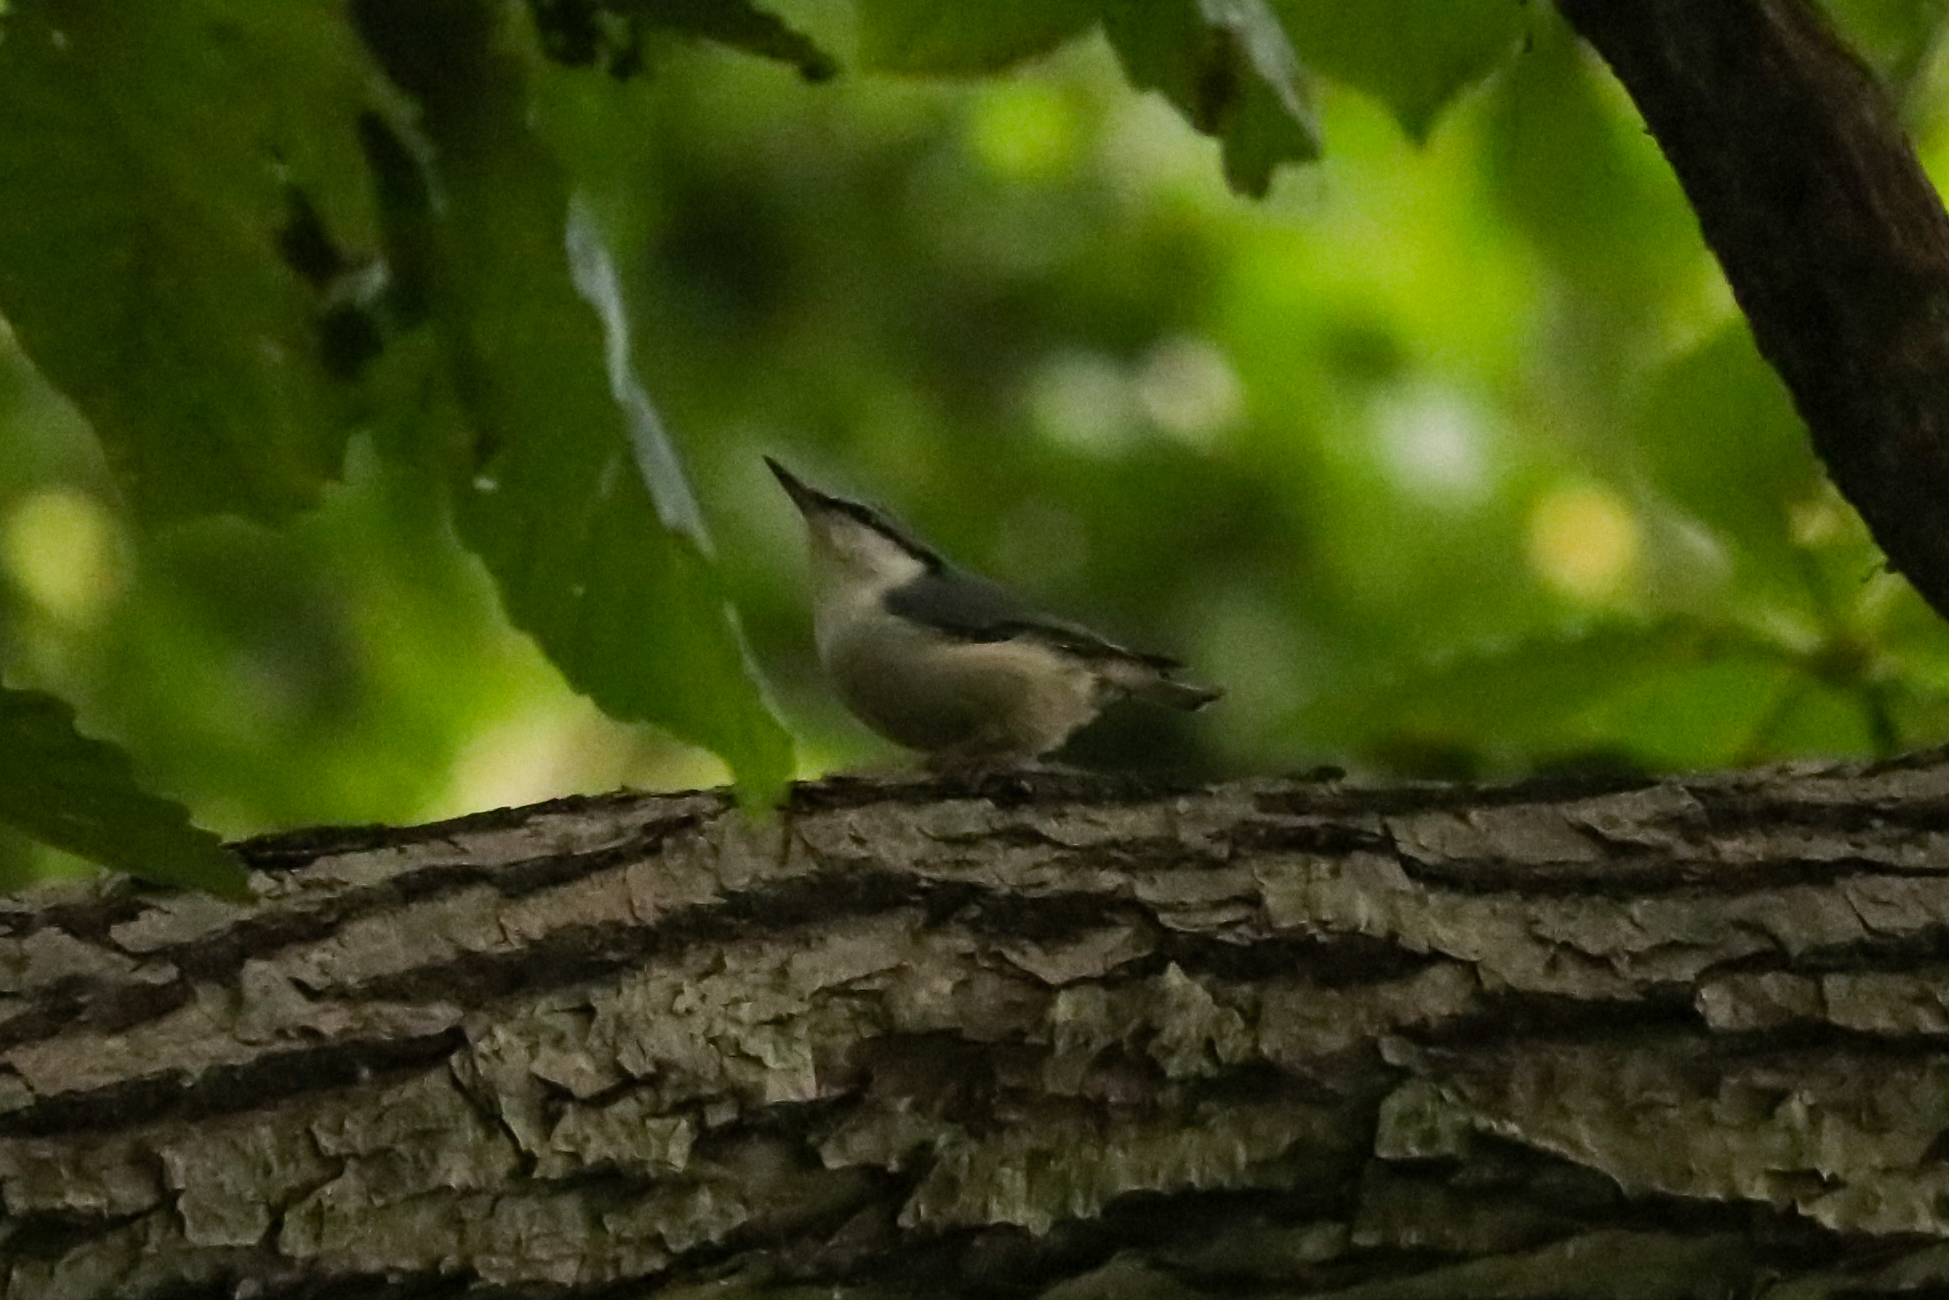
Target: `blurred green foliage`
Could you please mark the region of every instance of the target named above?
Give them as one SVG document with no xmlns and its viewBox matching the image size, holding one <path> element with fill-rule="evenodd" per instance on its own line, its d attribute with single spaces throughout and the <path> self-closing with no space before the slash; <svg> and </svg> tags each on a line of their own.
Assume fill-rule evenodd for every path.
<svg viewBox="0 0 1949 1300">
<path fill-rule="evenodd" d="M 658 730 L 611 720 L 579 694 L 715 747 L 755 786 L 787 762 L 720 605 L 728 596 L 808 775 L 892 757 L 836 705 L 813 666 L 797 520 L 758 460 L 771 452 L 822 486 L 887 503 L 951 556 L 1127 641 L 1179 655 L 1232 694 L 1196 719 L 1119 708 L 1072 743 L 1072 760 L 1216 776 L 1337 764 L 1372 773 L 1484 777 L 1552 767 L 1684 769 L 1796 755 L 1875 755 L 1949 734 L 1949 630 L 1895 577 L 1821 473 L 1783 390 L 1755 351 L 1673 179 L 1621 91 L 1543 3 L 1394 0 L 1374 12 L 1305 2 L 1181 4 L 1172 22 L 1227 14 L 1226 76 L 1271 70 L 1245 136 L 1201 137 L 1197 88 L 1143 95 L 1146 28 L 1095 3 L 998 6 L 993 23 L 957 30 L 956 6 L 804 0 L 749 6 L 538 4 L 480 40 L 474 65 L 418 65 L 409 41 L 369 71 L 358 34 L 325 0 L 102 6 L 15 0 L 0 49 L 8 117 L 41 133 L 0 130 L 0 177 L 62 176 L 55 190 L 0 186 L 0 292 L 25 349 L 0 352 L 0 668 L 9 687 L 49 690 L 77 707 L 81 733 L 121 742 L 147 782 L 226 835 L 314 822 L 409 821 L 578 790 L 720 781 L 728 769 Z M 1937 4 L 1839 0 L 1829 11 L 1900 94 L 1927 162 L 1949 167 Z M 1275 15 L 1299 56 L 1287 95 L 1250 25 Z M 276 232 L 321 234 L 317 284 L 297 273 Z M 309 51 L 295 86 L 267 79 L 258 60 L 294 44 Z M 0 860 L 11 880 L 58 863 L 7 839 Z M 380 297 L 347 296 L 382 255 L 394 277 Z M 429 0 L 401 11 L 486 13 L 486 0 Z M 100 250 L 87 282 L 71 278 L 76 243 Z M 689 522 L 692 491 L 715 542 Z"/>
</svg>

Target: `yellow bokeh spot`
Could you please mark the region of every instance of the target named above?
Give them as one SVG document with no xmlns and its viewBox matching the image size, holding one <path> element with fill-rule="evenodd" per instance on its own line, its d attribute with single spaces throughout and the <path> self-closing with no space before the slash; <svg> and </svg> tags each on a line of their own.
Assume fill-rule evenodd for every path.
<svg viewBox="0 0 1949 1300">
<path fill-rule="evenodd" d="M 992 173 L 1010 180 L 1037 180 L 1054 176 L 1069 167 L 1077 151 L 1079 128 L 1075 111 L 1057 86 L 1025 81 L 1001 84 L 976 99 L 967 127 L 969 145 L 975 155 Z"/>
<path fill-rule="evenodd" d="M 1528 533 L 1529 562 L 1547 584 L 1566 595 L 1588 602 L 1600 602 L 1620 595 L 1636 571 L 1641 542 L 1640 528 L 1630 508 L 1615 494 L 1598 486 L 1582 485 L 1556 489 L 1540 499 L 1531 512 Z"/>
<path fill-rule="evenodd" d="M 119 560 L 116 524 L 107 509 L 91 495 L 59 487 L 33 493 L 15 502 L 0 521 L 0 558 L 10 578 L 29 600 L 55 619 L 72 624 L 86 624 L 102 613 L 121 591 L 124 575 Z"/>
</svg>

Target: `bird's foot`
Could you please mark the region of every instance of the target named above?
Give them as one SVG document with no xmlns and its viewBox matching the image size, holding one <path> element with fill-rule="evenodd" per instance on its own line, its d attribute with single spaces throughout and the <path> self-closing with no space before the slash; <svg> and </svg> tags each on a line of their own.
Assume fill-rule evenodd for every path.
<svg viewBox="0 0 1949 1300">
<path fill-rule="evenodd" d="M 936 786 L 944 796 L 984 798 L 997 803 L 1020 803 L 1040 799 L 1077 797 L 1085 786 L 1094 787 L 1104 780 L 1103 776 L 1077 767 L 1019 756 L 995 755 L 934 754 L 926 762 L 934 776 Z"/>
</svg>

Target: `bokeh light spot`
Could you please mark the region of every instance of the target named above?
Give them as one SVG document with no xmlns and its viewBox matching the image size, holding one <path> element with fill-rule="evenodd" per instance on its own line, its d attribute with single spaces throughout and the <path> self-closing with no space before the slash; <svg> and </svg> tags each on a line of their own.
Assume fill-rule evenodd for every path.
<svg viewBox="0 0 1949 1300">
<path fill-rule="evenodd" d="M 1629 507 L 1615 494 L 1594 484 L 1563 487 L 1544 495 L 1530 512 L 1528 546 L 1531 565 L 1549 586 L 1566 595 L 1588 602 L 1601 602 L 1619 595 L 1635 573 L 1641 547 L 1641 531 Z"/>
<path fill-rule="evenodd" d="M 1393 479 L 1402 490 L 1427 501 L 1454 506 L 1472 505 L 1487 496 L 1491 480 L 1479 422 L 1473 409 L 1459 395 L 1441 386 L 1407 385 L 1389 389 L 1377 403 L 1375 414 L 1379 449 Z"/>
<path fill-rule="evenodd" d="M 1062 351 L 1046 359 L 1030 382 L 1027 402 L 1032 422 L 1045 437 L 1075 450 L 1098 455 L 1121 453 L 1139 431 L 1137 403 L 1128 371 L 1112 355 L 1092 350 Z"/>
<path fill-rule="evenodd" d="M 0 523 L 0 557 L 10 577 L 27 598 L 52 617 L 69 624 L 84 625 L 96 619 L 117 597 L 123 584 L 114 519 L 106 509 L 91 495 L 65 488 L 52 488 L 28 494 L 13 505 Z"/>
<path fill-rule="evenodd" d="M 1219 435 L 1238 424 L 1246 411 L 1244 389 L 1226 354 L 1209 340 L 1181 335 L 1160 341 L 1146 356 L 1134 380 L 1135 395 L 1147 415 L 1160 429 L 1190 444 L 1203 447 L 1212 445 Z"/>
<path fill-rule="evenodd" d="M 967 126 L 967 141 L 973 153 L 991 173 L 1009 180 L 1027 181 L 1049 179 L 1068 169 L 1077 153 L 1079 129 L 1076 113 L 1057 86 L 1029 81 L 1017 81 L 998 86 L 975 99 Z"/>
</svg>

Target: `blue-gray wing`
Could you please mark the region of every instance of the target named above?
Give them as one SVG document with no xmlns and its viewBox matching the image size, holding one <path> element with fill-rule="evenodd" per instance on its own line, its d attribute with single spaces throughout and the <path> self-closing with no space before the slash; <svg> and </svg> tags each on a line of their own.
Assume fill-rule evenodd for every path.
<svg viewBox="0 0 1949 1300">
<path fill-rule="evenodd" d="M 991 642 L 1023 638 L 1037 640 L 1083 657 L 1136 660 L 1164 672 L 1182 666 L 1168 657 L 1135 652 L 1106 640 L 1082 626 L 1040 613 L 1002 586 L 972 575 L 949 572 L 931 572 L 886 594 L 885 607 L 892 613 L 961 640 Z"/>
</svg>

